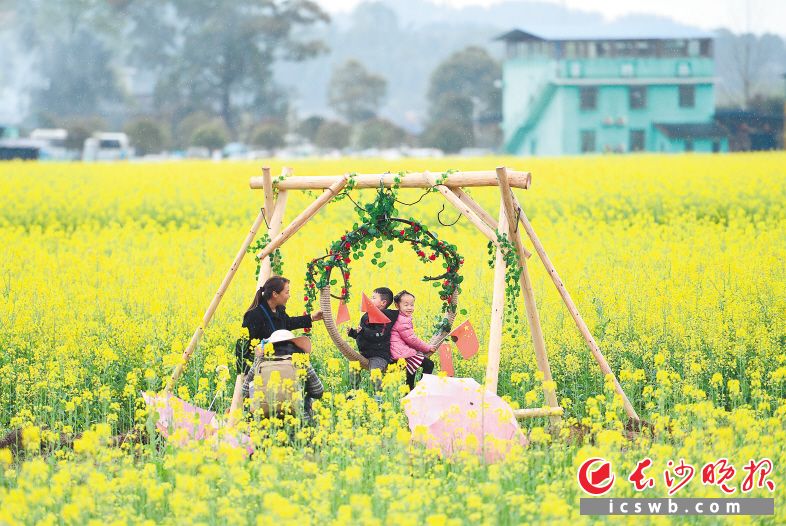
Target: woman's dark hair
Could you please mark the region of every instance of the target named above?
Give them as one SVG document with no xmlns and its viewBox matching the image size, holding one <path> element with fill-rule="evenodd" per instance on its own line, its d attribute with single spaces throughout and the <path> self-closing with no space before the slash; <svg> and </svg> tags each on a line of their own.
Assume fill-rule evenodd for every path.
<svg viewBox="0 0 786 526">
<path fill-rule="evenodd" d="M 290 280 L 284 277 L 278 276 L 273 276 L 266 281 L 263 286 L 258 289 L 250 306 L 247 311 L 247 312 L 256 308 L 262 301 L 266 301 L 271 298 L 273 293 L 279 293 L 284 290 L 286 284 L 290 282 Z"/>
<path fill-rule="evenodd" d="M 394 299 L 392 290 L 386 287 L 380 287 L 373 290 L 373 292 L 379 295 L 386 303 L 386 308 L 390 306 Z"/>
<path fill-rule="evenodd" d="M 403 297 L 403 296 L 408 295 L 413 297 L 413 299 L 415 298 L 414 294 L 406 290 L 403 290 L 396 294 L 393 299 L 396 305 L 398 305 Z"/>
</svg>

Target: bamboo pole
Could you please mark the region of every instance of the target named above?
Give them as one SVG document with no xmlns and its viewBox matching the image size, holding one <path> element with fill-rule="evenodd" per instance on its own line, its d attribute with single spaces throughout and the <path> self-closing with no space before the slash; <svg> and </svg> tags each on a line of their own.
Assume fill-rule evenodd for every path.
<svg viewBox="0 0 786 526">
<path fill-rule="evenodd" d="M 514 194 L 514 204 L 519 214 L 519 221 L 525 230 L 541 260 L 549 274 L 574 321 L 585 340 L 601 370 L 604 375 L 612 374 L 616 392 L 622 397 L 624 407 L 628 416 L 636 420 L 640 420 L 636 412 L 600 350 L 576 306 L 544 249 Z"/>
<path fill-rule="evenodd" d="M 283 224 L 283 220 L 285 212 L 288 194 L 287 190 L 280 190 L 278 197 L 275 203 L 272 215 L 269 221 L 269 235 L 272 241 L 280 232 Z M 271 278 L 272 272 L 271 260 L 267 256 L 261 263 L 259 276 L 257 283 L 257 290 L 262 287 L 267 279 Z M 257 256 L 257 261 L 259 258 L 260 252 Z"/>
<path fill-rule="evenodd" d="M 166 392 L 171 392 L 174 387 L 186 364 L 203 334 L 205 328 L 209 323 L 216 309 L 235 274 L 246 252 L 264 219 L 264 212 L 261 209 L 250 230 L 242 244 L 229 270 L 225 276 L 203 317 L 202 321 L 193 334 L 191 339 L 183 354 L 180 362 L 176 367 L 166 387 Z"/>
<path fill-rule="evenodd" d="M 428 172 L 424 172 L 424 175 L 431 186 L 435 186 L 440 193 L 445 197 L 447 201 L 451 204 L 465 217 L 474 225 L 478 228 L 483 235 L 496 245 L 498 244 L 497 236 L 495 232 L 466 204 L 460 200 L 456 194 L 449 188 L 443 185 L 436 185 L 436 180 L 434 176 Z"/>
<path fill-rule="evenodd" d="M 489 334 L 489 342 L 485 380 L 486 388 L 493 393 L 497 394 L 497 388 L 502 339 L 505 293 L 505 278 L 506 266 L 502 250 L 497 246 L 494 273 L 494 283 Z M 502 204 L 500 204 L 499 221 L 500 228 L 507 228 L 507 220 Z"/>
<path fill-rule="evenodd" d="M 263 175 L 264 203 L 266 221 L 267 219 L 268 223 L 271 219 L 274 207 L 274 196 L 272 180 L 269 167 L 262 167 Z"/>
<path fill-rule="evenodd" d="M 564 412 L 563 408 L 556 406 L 555 407 L 537 408 L 529 408 L 512 410 L 516 419 L 520 419 L 540 417 L 545 417 L 547 416 L 551 418 L 555 417 L 559 418 Z"/>
<path fill-rule="evenodd" d="M 448 175 L 443 184 L 449 187 L 463 187 L 496 186 L 497 182 L 495 171 L 474 171 L 472 172 L 455 172 Z M 273 185 L 280 190 L 284 189 L 291 190 L 323 189 L 347 176 L 332 175 L 334 176 L 301 176 L 288 178 Z M 359 174 L 354 177 L 354 189 L 374 189 L 379 188 L 380 184 L 386 187 L 393 187 L 398 174 L 388 173 L 384 174 Z M 427 188 L 428 186 L 423 177 L 423 173 L 410 173 L 401 176 L 399 187 L 404 188 Z M 530 172 L 509 171 L 510 185 L 515 188 L 527 189 L 531 183 L 531 176 Z M 264 178 L 257 176 L 250 178 L 250 189 L 263 189 Z"/>
<path fill-rule="evenodd" d="M 520 284 L 523 297 L 537 364 L 544 378 L 543 385 L 544 397 L 547 405 L 551 407 L 558 407 L 556 391 L 552 386 L 552 376 L 543 333 L 526 261 L 523 244 L 515 222 L 516 214 L 513 201 L 513 195 L 510 188 L 505 167 L 499 167 L 497 171 L 503 206 L 507 217 L 513 218 L 508 224 L 508 233 L 515 247 L 521 269 Z M 551 415 L 550 420 L 551 424 L 555 426 L 559 424 L 560 419 L 558 415 Z"/>
<path fill-rule="evenodd" d="M 228 418 L 227 419 L 227 427 L 233 427 L 235 424 L 237 415 L 243 410 L 243 396 L 242 391 L 244 379 L 244 375 L 238 373 L 236 380 Z"/>
</svg>

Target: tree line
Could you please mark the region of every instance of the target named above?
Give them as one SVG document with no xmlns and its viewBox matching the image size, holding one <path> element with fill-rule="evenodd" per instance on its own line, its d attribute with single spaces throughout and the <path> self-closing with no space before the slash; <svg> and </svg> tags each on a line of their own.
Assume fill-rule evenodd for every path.
<svg viewBox="0 0 786 526">
<path fill-rule="evenodd" d="M 30 92 L 30 125 L 68 128 L 70 146 L 77 147 L 93 132 L 108 126 L 125 128 L 140 153 L 197 145 L 215 149 L 233 140 L 273 150 L 284 145 L 286 133 L 293 133 L 323 148 L 362 148 L 422 145 L 453 151 L 478 144 L 493 146 L 498 143 L 501 108 L 501 66 L 481 47 L 469 47 L 450 56 L 432 72 L 428 93 L 429 109 L 424 131 L 416 136 L 380 115 L 391 81 L 363 66 L 357 59 L 334 66 L 327 88 L 329 104 L 336 117 L 294 115 L 293 96 L 274 78 L 274 65 L 282 61 L 303 62 L 328 53 L 330 43 L 311 37 L 315 28 L 331 23 L 328 14 L 312 0 L 29 0 L 25 2 L 0 0 L 0 12 L 13 14 L 0 18 L 12 30 L 37 76 Z"/>
</svg>

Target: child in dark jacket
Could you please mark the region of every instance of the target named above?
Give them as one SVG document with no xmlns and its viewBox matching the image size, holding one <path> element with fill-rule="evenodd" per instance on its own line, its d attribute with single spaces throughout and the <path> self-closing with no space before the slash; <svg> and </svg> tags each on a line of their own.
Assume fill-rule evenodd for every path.
<svg viewBox="0 0 786 526">
<path fill-rule="evenodd" d="M 355 329 L 348 329 L 348 335 L 356 340 L 359 352 L 369 360 L 369 371 L 373 373 L 374 369 L 384 373 L 391 360 L 390 349 L 390 337 L 392 328 L 398 315 L 398 310 L 387 309 L 393 301 L 393 294 L 390 288 L 381 287 L 374 290 L 370 299 L 372 303 L 384 313 L 391 321 L 385 324 L 369 323 L 369 318 L 367 313 L 362 316 L 359 327 Z M 375 380 L 375 386 L 377 390 L 381 389 L 381 380 Z"/>
</svg>

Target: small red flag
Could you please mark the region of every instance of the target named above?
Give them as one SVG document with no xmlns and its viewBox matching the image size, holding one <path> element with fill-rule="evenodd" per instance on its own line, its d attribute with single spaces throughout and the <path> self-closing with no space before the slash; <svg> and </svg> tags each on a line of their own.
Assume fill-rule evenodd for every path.
<svg viewBox="0 0 786 526">
<path fill-rule="evenodd" d="M 459 350 L 464 359 L 470 359 L 477 354 L 479 347 L 479 342 L 475 332 L 469 320 L 467 320 L 453 330 L 450 334 L 452 340 Z"/>
<path fill-rule="evenodd" d="M 453 363 L 452 351 L 449 344 L 443 342 L 439 349 L 440 369 L 445 372 L 448 377 L 453 377 L 455 373 Z"/>
<path fill-rule="evenodd" d="M 343 300 L 340 300 L 336 320 L 336 325 L 340 325 L 350 320 L 350 315 L 347 306 Z"/>
<path fill-rule="evenodd" d="M 361 312 L 364 312 L 368 314 L 369 323 L 384 324 L 391 323 L 391 321 L 381 310 L 376 307 L 366 295 L 362 292 Z"/>
</svg>

